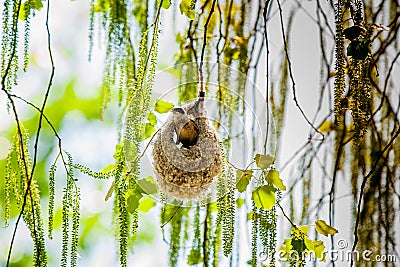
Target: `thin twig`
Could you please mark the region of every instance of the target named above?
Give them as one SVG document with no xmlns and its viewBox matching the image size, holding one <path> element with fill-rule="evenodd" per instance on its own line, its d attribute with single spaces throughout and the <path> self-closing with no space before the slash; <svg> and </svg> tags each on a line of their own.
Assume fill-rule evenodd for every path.
<svg viewBox="0 0 400 267">
<path fill-rule="evenodd" d="M 297 99 L 296 92 L 295 83 L 292 69 L 292 65 L 291 61 L 289 57 L 288 49 L 286 39 L 284 27 L 283 17 L 281 3 L 280 5 L 280 0 L 277 0 L 278 5 L 279 9 L 280 19 L 281 28 L 282 36 L 284 44 L 284 48 L 287 62 L 288 62 L 289 73 L 292 84 L 293 100 L 303 117 L 306 121 L 316 132 L 322 136 L 322 140 L 323 142 L 325 137 L 324 134 L 317 129 L 308 118 L 299 104 Z"/>
<path fill-rule="evenodd" d="M 24 151 L 25 151 L 21 126 L 18 114 L 16 108 L 15 104 L 8 91 L 7 91 L 5 83 L 10 71 L 12 62 L 14 57 L 15 57 L 16 49 L 13 49 L 10 56 L 7 66 L 2 77 L 1 86 L 2 84 L 2 89 L 6 94 L 10 102 L 13 112 L 17 126 L 17 132 L 19 140 L 19 144 L 21 153 L 21 158 L 23 162 L 25 175 L 27 180 L 29 179 L 28 174 L 27 160 L 26 160 Z M 17 20 L 13 22 L 13 37 L 12 46 L 15 47 L 17 43 L 18 21 L 18 16 L 20 11 L 21 5 L 21 0 L 19 0 L 17 5 L 17 9 L 16 11 L 17 15 L 13 18 Z M 8 267 L 10 263 L 12 250 L 16 235 L 17 227 L 15 227 L 13 233 L 8 253 L 6 266 Z M 18 217 L 16 223 L 18 223 L 22 216 L 22 211 Z M 27 189 L 30 187 L 28 185 Z"/>
<path fill-rule="evenodd" d="M 54 126 L 50 120 L 45 114 L 45 113 L 40 111 L 42 110 L 37 106 L 31 102 L 19 96 L 14 94 L 10 94 L 10 95 L 12 98 L 16 98 L 22 101 L 28 105 L 32 107 L 37 110 L 37 111 L 43 115 L 43 117 L 46 121 L 52 130 L 54 134 L 55 137 L 59 140 L 61 140 L 61 138 L 58 133 Z"/>
<path fill-rule="evenodd" d="M 202 71 L 204 58 L 205 49 L 207 42 L 207 33 L 208 25 L 213 14 L 215 9 L 216 0 L 213 0 L 210 12 L 204 25 L 204 29 L 203 42 L 201 53 L 199 70 L 200 72 L 200 85 L 199 92 L 205 93 L 204 84 L 203 69 Z"/>
<path fill-rule="evenodd" d="M 293 228 L 298 229 L 297 225 L 293 223 L 293 221 L 289 218 L 280 204 L 281 203 L 276 203 L 276 204 L 281 210 L 281 211 L 286 219 L 287 219 L 292 226 Z"/>
<path fill-rule="evenodd" d="M 270 52 L 269 47 L 269 40 L 267 28 L 267 13 L 270 1 L 271 0 L 269 0 L 265 2 L 264 11 L 263 9 L 264 30 L 264 36 L 266 55 L 266 90 L 265 88 L 266 95 L 265 99 L 266 105 L 266 133 L 264 143 L 264 153 L 266 153 L 267 149 L 267 145 L 269 134 L 270 121 L 269 106 L 269 78 L 270 72 L 269 67 L 269 56 Z"/>
<path fill-rule="evenodd" d="M 152 50 L 153 50 L 154 46 L 155 40 L 154 40 L 156 36 L 156 31 L 158 31 L 158 24 L 162 7 L 163 0 L 161 0 L 159 4 L 155 20 L 154 21 L 148 28 L 147 30 L 148 30 L 153 27 L 154 27 L 153 38 L 147 55 L 146 60 L 144 67 L 143 74 L 145 74 L 147 69 L 148 63 L 150 59 Z M 140 88 L 143 84 L 144 79 L 142 79 L 142 84 L 139 85 Z"/>
<path fill-rule="evenodd" d="M 386 93 L 389 80 L 391 76 L 391 73 L 394 67 L 396 62 L 400 55 L 400 50 L 396 55 L 392 61 L 387 73 L 384 84 L 384 88 L 382 94 L 386 96 Z M 375 116 L 378 111 L 383 107 L 383 104 L 386 98 L 384 97 L 382 97 L 380 103 L 376 109 L 373 113 L 371 117 L 371 119 Z"/>
<path fill-rule="evenodd" d="M 333 174 L 330 192 L 329 193 L 329 224 L 332 225 L 334 224 L 334 214 L 335 210 L 334 201 L 335 190 L 336 180 L 340 167 L 340 163 L 342 159 L 343 150 L 345 145 L 344 142 L 347 130 L 347 127 L 345 123 L 346 119 L 345 120 L 345 115 L 344 113 L 343 125 L 343 129 L 341 133 L 339 146 L 338 147 L 334 165 Z M 334 239 L 332 235 L 330 236 L 331 242 L 331 248 L 333 251 L 334 247 Z M 332 258 L 331 262 L 333 266 L 335 266 L 335 262 Z"/>
<path fill-rule="evenodd" d="M 15 233 L 18 226 L 23 213 L 27 202 L 28 193 L 31 199 L 32 217 L 35 239 L 37 234 L 35 229 L 37 221 L 35 218 L 32 195 L 30 188 L 31 183 L 32 183 L 37 162 L 39 139 L 42 127 L 43 114 L 48 98 L 52 84 L 55 72 L 55 68 L 52 54 L 51 45 L 51 36 L 49 26 L 49 17 L 50 1 L 47 1 L 46 22 L 45 22 L 47 34 L 47 39 L 48 51 L 51 64 L 51 72 L 47 88 L 43 102 L 40 111 L 39 119 L 34 146 L 34 153 L 32 166 L 31 171 L 29 178 L 27 182 L 27 187 L 24 195 L 24 199 L 21 208 L 18 218 L 15 224 L 15 229 L 14 233 Z M 7 262 L 7 266 L 9 264 L 9 260 L 11 255 L 11 245 L 10 247 L 9 254 L 9 258 Z M 15 238 L 15 234 L 12 238 L 12 244 Z M 23 155 L 25 153 L 22 151 Z"/>
<path fill-rule="evenodd" d="M 182 206 L 177 206 L 173 213 L 168 220 L 163 223 L 163 224 L 159 227 L 164 228 L 164 226 L 168 224 L 173 218 L 176 214 L 177 212 L 181 207 Z"/>
<path fill-rule="evenodd" d="M 377 157 L 378 160 L 375 161 L 373 167 L 372 165 L 371 169 L 366 176 L 364 176 L 360 189 L 359 197 L 358 201 L 357 210 L 356 220 L 354 228 L 354 240 L 352 248 L 352 253 L 354 253 L 358 242 L 358 229 L 360 221 L 361 207 L 364 191 L 367 182 L 378 166 L 380 162 L 380 160 L 388 148 L 389 149 L 392 145 L 393 143 L 399 135 L 400 133 L 400 127 L 396 132 L 384 148 L 384 149 L 380 151 L 379 155 Z M 350 266 L 354 266 L 354 260 L 352 256 L 351 259 Z"/>
</svg>

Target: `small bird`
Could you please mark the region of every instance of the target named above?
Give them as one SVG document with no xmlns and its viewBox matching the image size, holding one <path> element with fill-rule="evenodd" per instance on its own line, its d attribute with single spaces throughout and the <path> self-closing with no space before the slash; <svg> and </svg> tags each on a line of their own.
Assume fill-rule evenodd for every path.
<svg viewBox="0 0 400 267">
<path fill-rule="evenodd" d="M 194 120 L 190 119 L 183 108 L 177 107 L 179 108 L 173 108 L 172 111 L 173 117 L 173 121 L 175 125 L 175 129 L 177 136 L 177 144 L 182 143 L 183 147 L 188 148 L 196 144 L 199 134 L 199 128 L 197 124 L 196 124 Z"/>
</svg>

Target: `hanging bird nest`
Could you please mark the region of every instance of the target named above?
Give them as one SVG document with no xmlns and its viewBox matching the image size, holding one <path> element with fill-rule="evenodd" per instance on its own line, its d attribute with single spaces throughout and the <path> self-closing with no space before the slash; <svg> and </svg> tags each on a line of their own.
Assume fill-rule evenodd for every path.
<svg viewBox="0 0 400 267">
<path fill-rule="evenodd" d="M 182 116 L 177 119 L 177 114 L 171 113 L 166 122 L 158 132 L 154 141 L 152 154 L 153 160 L 153 166 L 157 183 L 164 192 L 168 195 L 179 199 L 186 200 L 200 198 L 204 196 L 208 193 L 214 178 L 221 172 L 221 152 L 218 139 L 215 131 L 205 116 L 204 103 L 204 98 L 199 99 L 182 107 Z M 179 143 L 179 134 L 182 124 L 187 123 L 189 120 L 197 125 L 198 135 L 193 145 L 186 147 Z"/>
</svg>

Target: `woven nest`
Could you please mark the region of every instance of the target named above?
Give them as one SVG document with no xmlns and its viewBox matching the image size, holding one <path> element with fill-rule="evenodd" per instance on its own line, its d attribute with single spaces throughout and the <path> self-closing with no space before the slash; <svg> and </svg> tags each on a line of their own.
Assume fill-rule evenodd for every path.
<svg viewBox="0 0 400 267">
<path fill-rule="evenodd" d="M 198 125 L 199 133 L 196 144 L 187 148 L 177 145 L 174 139 L 176 139 L 175 125 L 171 115 L 158 133 L 154 142 L 152 154 L 153 160 L 153 166 L 157 183 L 162 190 L 168 195 L 180 199 L 194 199 L 203 197 L 208 193 L 214 178 L 220 173 L 221 167 L 221 152 L 218 139 L 215 131 L 209 124 L 208 119 L 204 116 L 204 112 L 190 110 L 190 104 L 183 107 Z M 197 119 L 194 115 L 200 115 Z"/>
</svg>

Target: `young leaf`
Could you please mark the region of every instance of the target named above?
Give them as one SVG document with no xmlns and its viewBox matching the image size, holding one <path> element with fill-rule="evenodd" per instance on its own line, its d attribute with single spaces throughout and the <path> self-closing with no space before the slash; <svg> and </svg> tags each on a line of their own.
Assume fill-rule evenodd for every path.
<svg viewBox="0 0 400 267">
<path fill-rule="evenodd" d="M 154 132 L 155 132 L 155 128 L 152 124 L 148 123 L 146 123 L 144 129 L 145 129 L 143 137 L 143 140 L 145 140 L 150 137 L 151 137 Z"/>
<path fill-rule="evenodd" d="M 279 253 L 284 252 L 284 254 L 279 254 L 282 255 L 282 258 L 287 259 L 289 256 L 293 248 L 291 242 L 292 242 L 292 238 L 287 238 L 285 239 L 284 240 L 283 245 L 278 249 Z"/>
<path fill-rule="evenodd" d="M 212 202 L 208 204 L 208 208 L 210 212 L 214 212 L 218 211 L 218 206 L 217 202 Z"/>
<path fill-rule="evenodd" d="M 135 212 L 139 205 L 139 200 L 140 200 L 142 196 L 137 190 L 130 189 L 126 192 L 125 196 L 126 200 L 126 207 L 128 211 L 128 212 L 133 213 Z"/>
<path fill-rule="evenodd" d="M 286 190 L 286 186 L 284 185 L 282 180 L 279 175 L 279 173 L 277 170 L 273 169 L 271 170 L 269 170 L 266 176 L 266 179 L 269 184 L 273 185 L 277 188 L 283 190 L 283 191 Z"/>
<path fill-rule="evenodd" d="M 261 216 L 257 213 L 255 213 L 252 211 L 248 213 L 247 214 L 247 220 L 259 219 L 260 217 Z"/>
<path fill-rule="evenodd" d="M 170 111 L 174 106 L 172 103 L 161 100 L 157 100 L 155 104 L 155 111 L 159 113 L 166 113 Z"/>
<path fill-rule="evenodd" d="M 110 1 L 97 1 L 97 4 L 94 6 L 93 11 L 96 12 L 105 12 L 109 10 L 111 6 Z"/>
<path fill-rule="evenodd" d="M 302 233 L 306 235 L 307 235 L 308 231 L 308 226 L 306 225 L 301 225 L 303 226 L 299 226 L 298 228 L 301 232 Z"/>
<path fill-rule="evenodd" d="M 304 241 L 306 246 L 309 251 L 314 251 L 316 257 L 321 260 L 324 261 L 325 261 L 324 257 L 324 253 L 325 247 L 323 241 L 319 240 L 314 241 L 307 238 L 306 237 Z"/>
<path fill-rule="evenodd" d="M 153 207 L 157 204 L 155 202 L 152 198 L 148 197 L 145 197 L 141 199 L 139 203 L 138 210 L 143 212 L 147 212 Z"/>
<path fill-rule="evenodd" d="M 149 176 L 145 178 L 137 181 L 137 183 L 141 189 L 143 193 L 149 194 L 153 194 L 157 193 L 157 187 L 152 177 L 150 176 Z"/>
<path fill-rule="evenodd" d="M 123 155 L 123 142 L 121 143 L 117 145 L 116 144 L 114 155 L 113 153 L 113 158 L 117 160 L 118 161 L 120 160 Z"/>
<path fill-rule="evenodd" d="M 246 189 L 251 179 L 252 175 L 252 170 L 247 170 L 243 172 L 242 170 L 237 170 L 236 175 L 236 180 L 237 182 L 236 187 L 240 193 L 241 193 L 247 190 Z"/>
<path fill-rule="evenodd" d="M 182 0 L 179 7 L 180 7 L 180 9 L 181 13 L 186 15 L 189 19 L 193 20 L 195 18 L 194 7 L 195 1 L 193 0 Z"/>
<path fill-rule="evenodd" d="M 241 198 L 238 198 L 236 201 L 236 205 L 239 210 L 243 205 L 245 203 L 245 199 Z"/>
<path fill-rule="evenodd" d="M 105 167 L 100 171 L 103 173 L 107 173 L 112 171 L 116 169 L 117 165 L 114 163 L 112 164 L 111 164 Z"/>
<path fill-rule="evenodd" d="M 325 261 L 325 257 L 324 253 L 325 247 L 323 241 L 319 240 L 315 240 L 317 241 L 314 241 L 314 247 L 313 251 L 315 252 L 316 257 L 322 260 L 323 261 Z"/>
<path fill-rule="evenodd" d="M 202 262 L 203 262 L 203 257 L 202 259 L 201 254 L 199 250 L 194 249 L 193 248 L 187 258 L 187 264 L 190 265 L 196 265 Z"/>
<path fill-rule="evenodd" d="M 33 1 L 33 6 L 31 1 L 27 1 L 21 4 L 19 16 L 19 20 L 20 19 L 25 21 L 28 18 L 31 13 L 32 9 L 40 11 L 42 9 L 43 5 L 41 1 L 42 0 L 37 0 Z M 29 5 L 31 6 L 28 6 Z"/>
<path fill-rule="evenodd" d="M 265 185 L 257 188 L 252 192 L 252 198 L 254 201 L 257 208 L 262 208 L 266 210 L 270 210 L 275 204 L 276 199 L 275 196 L 275 192 L 277 190 L 273 187 L 269 185 Z"/>
<path fill-rule="evenodd" d="M 158 5 L 159 5 L 161 1 L 162 1 L 162 3 L 161 7 L 165 9 L 168 9 L 171 5 L 171 0 L 163 0 L 159 0 L 157 1 Z"/>
<path fill-rule="evenodd" d="M 154 113 L 149 113 L 147 117 L 148 121 L 148 123 L 154 126 L 157 124 L 157 119 Z"/>
<path fill-rule="evenodd" d="M 329 225 L 323 220 L 318 220 L 315 222 L 316 226 L 316 230 L 321 234 L 326 236 L 330 235 L 334 235 L 334 234 L 338 233 L 338 230 L 333 227 Z"/>
<path fill-rule="evenodd" d="M 257 154 L 254 159 L 256 163 L 256 164 L 259 168 L 264 170 L 269 168 L 274 162 L 276 158 L 268 154 Z"/>
</svg>

